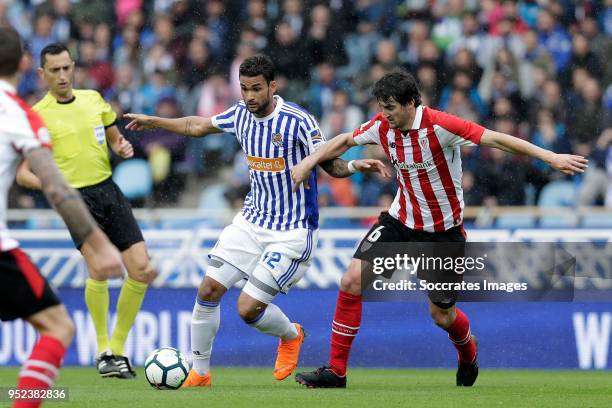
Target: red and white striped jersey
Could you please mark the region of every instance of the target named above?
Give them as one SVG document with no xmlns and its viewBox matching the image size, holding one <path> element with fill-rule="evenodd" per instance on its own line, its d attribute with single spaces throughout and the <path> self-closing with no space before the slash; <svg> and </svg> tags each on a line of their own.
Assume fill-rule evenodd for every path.
<svg viewBox="0 0 612 408">
<path fill-rule="evenodd" d="M 0 80 L 0 252 L 9 250 L 18 246 L 17 242 L 9 237 L 6 221 L 7 202 L 8 192 L 15 178 L 15 171 L 22 158 L 23 153 L 35 148 L 44 147 L 50 147 L 50 141 L 48 132 L 42 120 L 38 114 L 31 110 L 27 104 L 17 96 L 14 87 L 8 83 Z"/>
<path fill-rule="evenodd" d="M 354 139 L 357 144 L 380 144 L 397 172 L 398 190 L 389 213 L 409 228 L 431 232 L 442 232 L 462 223 L 464 203 L 461 180 L 462 172 L 460 146 L 479 144 L 485 128 L 479 125 L 446 113 L 418 105 L 411 130 L 403 132 L 399 129 L 392 129 L 381 112 L 353 132 Z"/>
</svg>

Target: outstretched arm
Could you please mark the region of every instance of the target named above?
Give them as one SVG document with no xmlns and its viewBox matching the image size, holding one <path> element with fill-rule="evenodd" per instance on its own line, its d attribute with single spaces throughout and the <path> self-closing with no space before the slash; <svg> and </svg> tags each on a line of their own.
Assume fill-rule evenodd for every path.
<svg viewBox="0 0 612 408">
<path fill-rule="evenodd" d="M 583 173 L 588 165 L 588 160 L 581 156 L 568 154 L 558 154 L 548 150 L 539 147 L 522 139 L 506 134 L 486 129 L 481 137 L 480 144 L 484 146 L 496 148 L 512 153 L 532 157 L 543 161 L 555 169 L 567 175 L 573 175 L 576 173 Z"/>
<path fill-rule="evenodd" d="M 373 159 L 363 159 L 348 161 L 338 158 L 333 159 L 318 163 L 330 176 L 337 178 L 344 178 L 349 176 L 358 171 L 363 172 L 379 172 L 384 177 L 389 177 L 390 175 L 386 169 L 384 163 L 379 160 Z"/>
<path fill-rule="evenodd" d="M 222 133 L 222 130 L 213 126 L 211 118 L 207 118 L 196 116 L 191 116 L 171 119 L 132 113 L 128 113 L 123 116 L 132 120 L 126 125 L 126 129 L 139 131 L 144 129 L 159 128 L 175 133 L 193 137 L 201 137 L 209 134 Z"/>
<path fill-rule="evenodd" d="M 349 162 L 337 158 L 350 148 L 357 145 L 351 133 L 344 133 L 335 137 L 316 150 L 315 152 L 305 158 L 299 163 L 293 167 L 291 171 L 294 184 L 293 190 L 296 191 L 302 182 L 308 189 L 308 178 L 313 168 L 318 164 L 322 166 L 326 172 L 335 177 L 346 177 L 357 171 L 379 171 L 385 178 L 389 176 L 384 164 L 378 160 L 367 159 L 351 161 L 353 166 L 349 167 Z"/>
</svg>

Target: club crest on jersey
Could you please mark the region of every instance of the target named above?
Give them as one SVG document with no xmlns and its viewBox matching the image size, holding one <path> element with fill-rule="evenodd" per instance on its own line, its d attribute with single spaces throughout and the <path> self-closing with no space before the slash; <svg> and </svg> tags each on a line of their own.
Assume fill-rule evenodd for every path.
<svg viewBox="0 0 612 408">
<path fill-rule="evenodd" d="M 421 137 L 423 138 L 419 138 L 418 141 L 421 148 L 421 149 L 426 150 L 427 150 L 429 146 L 429 142 L 427 137 Z"/>
<path fill-rule="evenodd" d="M 277 147 L 283 147 L 283 139 L 282 134 L 278 133 L 275 133 L 272 138 L 272 143 Z"/>
</svg>

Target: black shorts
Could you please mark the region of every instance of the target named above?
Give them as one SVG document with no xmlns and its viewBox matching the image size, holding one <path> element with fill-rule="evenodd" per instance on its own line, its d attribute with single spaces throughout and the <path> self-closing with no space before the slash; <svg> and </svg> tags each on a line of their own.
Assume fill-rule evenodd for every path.
<svg viewBox="0 0 612 408">
<path fill-rule="evenodd" d="M 467 240 L 462 224 L 442 232 L 432 232 L 412 230 L 393 217 L 387 212 L 382 212 L 377 221 L 362 240 L 353 257 L 365 261 L 371 261 L 372 255 L 370 251 L 376 244 L 387 243 L 404 243 L 408 242 L 421 243 L 459 243 L 450 249 L 446 248 L 448 255 L 455 257 L 463 256 L 464 252 L 463 244 Z M 444 309 L 452 307 L 457 302 L 458 291 L 435 291 L 428 291 L 428 298 L 437 306 Z M 419 272 L 417 276 L 430 282 L 451 282 L 462 283 L 463 275 L 453 273 L 449 274 L 438 271 L 429 271 L 427 272 Z M 435 251 L 436 249 L 430 246 L 429 249 Z M 387 278 L 391 277 L 383 274 Z"/>
<path fill-rule="evenodd" d="M 61 304 L 59 299 L 46 280 L 24 252 L 17 248 L 8 251 L 0 252 L 0 320 L 6 321 L 21 318 L 26 318 L 50 307 Z"/>
<path fill-rule="evenodd" d="M 138 242 L 144 241 L 141 231 L 133 214 L 130 203 L 112 179 L 111 177 L 98 184 L 78 189 L 91 214 L 99 226 L 105 233 L 113 244 L 122 252 L 134 244 Z"/>
</svg>

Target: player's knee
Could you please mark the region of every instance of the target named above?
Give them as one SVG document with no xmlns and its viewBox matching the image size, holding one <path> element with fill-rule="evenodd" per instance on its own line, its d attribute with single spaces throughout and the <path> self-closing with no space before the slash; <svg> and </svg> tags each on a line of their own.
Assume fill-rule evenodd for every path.
<svg viewBox="0 0 612 408">
<path fill-rule="evenodd" d="M 59 340 L 65 347 L 69 346 L 73 339 L 75 334 L 75 326 L 73 322 L 70 318 L 67 312 L 64 310 L 59 313 L 54 313 L 54 315 L 42 322 L 39 328 L 41 335 L 45 335 L 53 337 Z"/>
<path fill-rule="evenodd" d="M 361 294 L 361 287 L 360 280 L 348 273 L 347 273 L 342 276 L 340 287 L 342 291 L 357 295 Z"/>
<path fill-rule="evenodd" d="M 247 323 L 253 322 L 265 309 L 260 306 L 256 306 L 239 296 L 237 307 L 238 313 L 241 318 Z"/>
<path fill-rule="evenodd" d="M 360 263 L 357 259 L 353 259 L 350 264 L 348 269 L 346 273 L 342 276 L 340 284 L 340 289 L 345 292 L 355 295 L 361 295 L 361 270 Z"/>
<path fill-rule="evenodd" d="M 133 271 L 131 271 L 130 277 L 135 280 L 139 282 L 149 284 L 156 278 L 157 274 L 148 260 L 142 260 L 141 262 L 137 262 L 134 266 Z"/>
<path fill-rule="evenodd" d="M 222 297 L 227 290 L 224 286 L 217 282 L 211 279 L 205 278 L 198 290 L 198 298 L 202 300 L 218 302 Z"/>
<path fill-rule="evenodd" d="M 430 307 L 430 315 L 434 323 L 438 326 L 442 328 L 446 328 L 450 326 L 452 317 L 452 309 L 443 309 L 436 307 Z"/>
<path fill-rule="evenodd" d="M 59 338 L 62 343 L 68 346 L 72 341 L 74 337 L 76 329 L 74 323 L 66 313 L 65 318 L 62 319 L 58 329 L 59 331 Z"/>
</svg>

